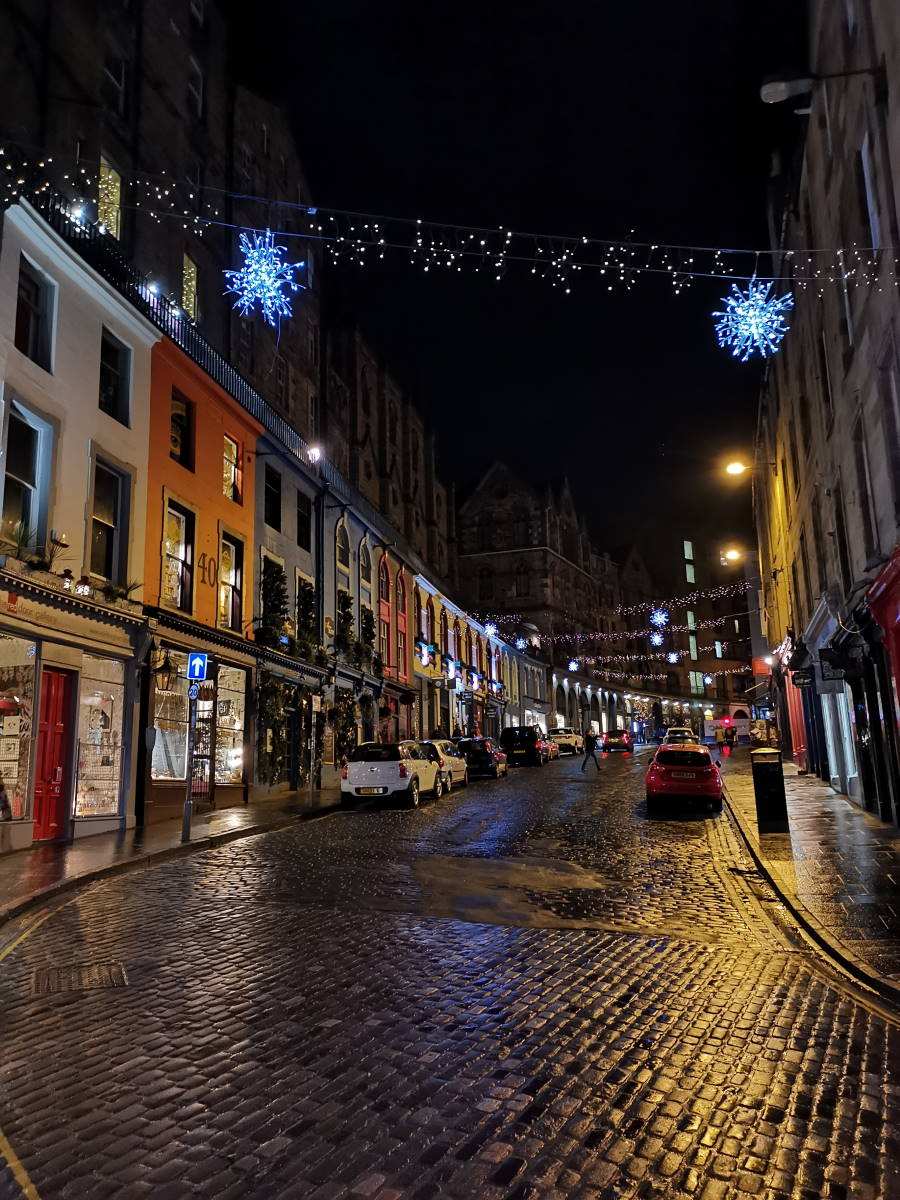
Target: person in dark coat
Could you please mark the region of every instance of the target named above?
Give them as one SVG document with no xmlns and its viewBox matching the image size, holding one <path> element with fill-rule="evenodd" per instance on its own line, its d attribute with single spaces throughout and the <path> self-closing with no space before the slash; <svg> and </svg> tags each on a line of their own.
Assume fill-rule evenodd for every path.
<svg viewBox="0 0 900 1200">
<path fill-rule="evenodd" d="M 596 756 L 597 738 L 595 734 L 591 731 L 586 731 L 584 735 L 584 755 L 581 770 L 584 773 L 589 757 L 594 763 L 599 774 L 599 762 Z"/>
</svg>

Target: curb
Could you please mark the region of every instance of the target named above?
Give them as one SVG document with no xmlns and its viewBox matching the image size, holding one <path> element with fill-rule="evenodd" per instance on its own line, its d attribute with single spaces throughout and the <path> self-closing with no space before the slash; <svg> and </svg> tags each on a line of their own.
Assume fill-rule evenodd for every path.
<svg viewBox="0 0 900 1200">
<path fill-rule="evenodd" d="M 725 794 L 729 813 L 757 869 L 803 930 L 834 963 L 858 982 L 900 1011 L 900 988 L 874 973 L 867 967 L 848 955 L 837 943 L 826 934 L 816 920 L 800 902 L 788 895 L 765 864 L 746 829 L 742 820 L 731 800 L 726 781 Z"/>
<path fill-rule="evenodd" d="M 272 832 L 327 816 L 338 810 L 339 804 L 335 803 L 322 807 L 311 812 L 288 816 L 281 820 L 256 824 L 205 836 L 201 838 L 87 871 L 79 875 L 61 880 L 15 901 L 0 910 L 0 927 L 31 909 L 85 884 L 157 865 L 166 861 L 267 832 Z"/>
</svg>

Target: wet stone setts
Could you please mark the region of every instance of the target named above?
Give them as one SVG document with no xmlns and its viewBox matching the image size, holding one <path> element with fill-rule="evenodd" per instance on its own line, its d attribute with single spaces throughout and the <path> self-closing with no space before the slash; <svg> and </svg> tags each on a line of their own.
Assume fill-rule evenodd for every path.
<svg viewBox="0 0 900 1200">
<path fill-rule="evenodd" d="M 72 897 L 0 963 L 0 1126 L 42 1197 L 239 1197 L 379 1200 L 673 1197 L 860 1198 L 900 1198 L 900 1031 L 853 997 L 784 936 L 725 816 L 647 822 L 640 760 L 604 760 L 600 775 L 584 777 L 570 760 L 475 786 L 414 812 L 366 809 L 267 834 L 95 884 Z M 33 993 L 35 971 L 87 963 L 121 963 L 128 986 Z M 10 1171 L 0 1168 L 0 1198 L 22 1195 Z"/>
</svg>

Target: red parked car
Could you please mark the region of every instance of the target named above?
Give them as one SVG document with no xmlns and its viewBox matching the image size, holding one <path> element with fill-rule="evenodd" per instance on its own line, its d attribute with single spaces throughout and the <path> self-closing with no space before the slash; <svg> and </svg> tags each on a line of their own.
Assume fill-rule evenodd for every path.
<svg viewBox="0 0 900 1200">
<path fill-rule="evenodd" d="M 602 752 L 609 752 L 614 750 L 630 752 L 633 752 L 633 742 L 632 735 L 626 730 L 622 730 L 616 729 L 607 731 L 602 735 L 600 743 L 600 748 Z"/>
<path fill-rule="evenodd" d="M 716 812 L 721 812 L 723 805 L 723 785 L 720 770 L 713 762 L 707 747 L 700 744 L 683 743 L 662 746 L 657 751 L 646 774 L 647 816 L 658 815 L 662 810 L 675 807 L 678 801 L 692 801 L 701 803 Z"/>
</svg>

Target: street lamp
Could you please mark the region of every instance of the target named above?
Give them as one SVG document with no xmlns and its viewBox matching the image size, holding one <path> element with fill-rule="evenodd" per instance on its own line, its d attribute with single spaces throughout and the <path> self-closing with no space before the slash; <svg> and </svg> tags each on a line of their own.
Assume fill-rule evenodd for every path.
<svg viewBox="0 0 900 1200">
<path fill-rule="evenodd" d="M 872 68 L 862 68 L 848 71 L 787 78 L 775 78 L 767 81 L 760 87 L 760 96 L 763 102 L 769 104 L 777 104 L 812 91 L 817 83 L 833 79 L 841 79 L 864 75 L 877 76 L 877 84 L 879 92 L 884 84 L 884 70 L 881 66 Z"/>
<path fill-rule="evenodd" d="M 735 460 L 728 463 L 725 468 L 726 473 L 733 476 L 741 476 L 750 469 L 747 464 L 739 460 Z"/>
<path fill-rule="evenodd" d="M 721 551 L 720 556 L 720 561 L 722 565 L 734 564 L 741 560 L 744 555 L 743 551 L 735 547 L 730 547 Z"/>
</svg>

